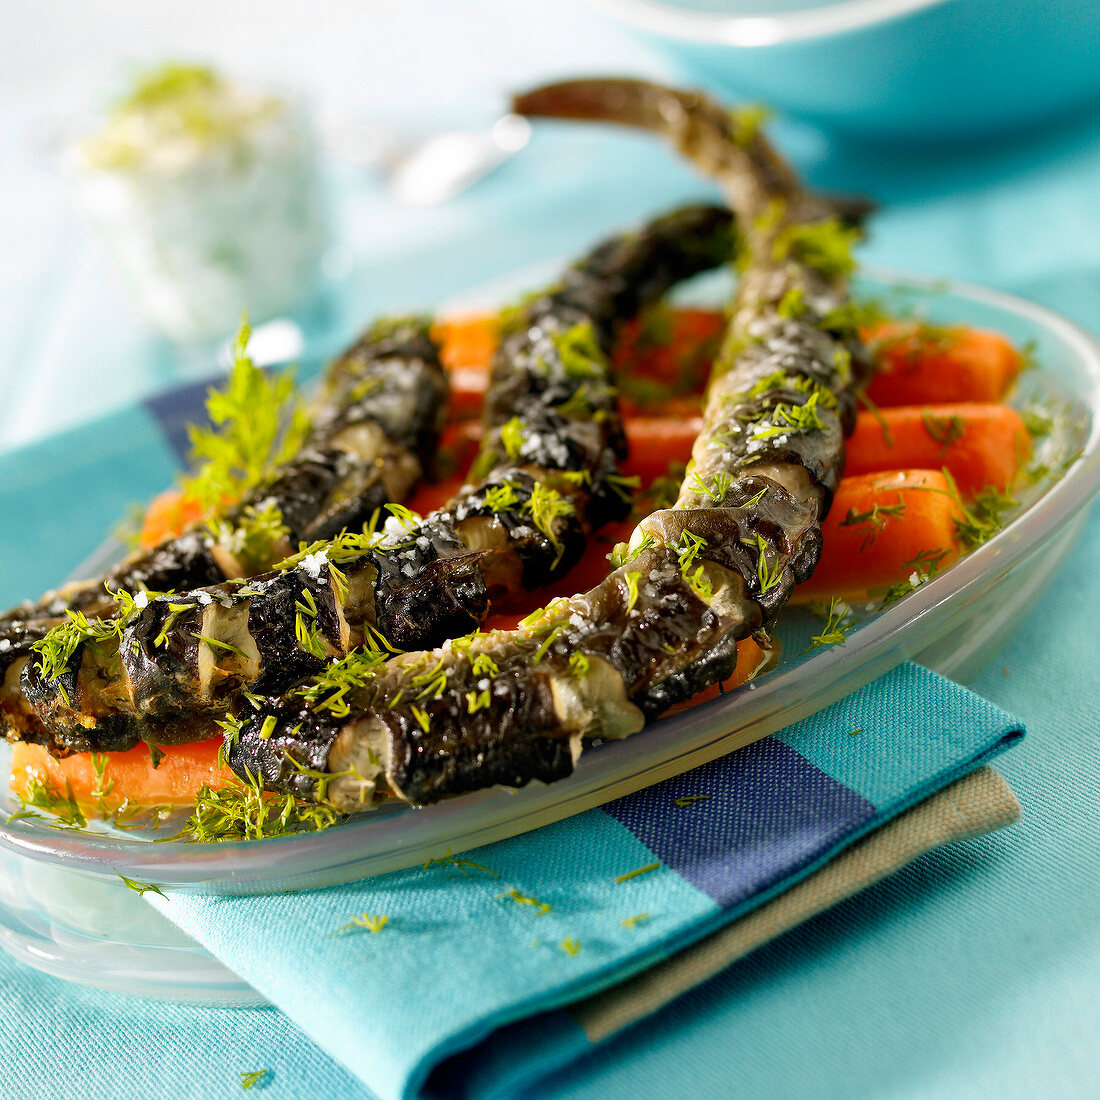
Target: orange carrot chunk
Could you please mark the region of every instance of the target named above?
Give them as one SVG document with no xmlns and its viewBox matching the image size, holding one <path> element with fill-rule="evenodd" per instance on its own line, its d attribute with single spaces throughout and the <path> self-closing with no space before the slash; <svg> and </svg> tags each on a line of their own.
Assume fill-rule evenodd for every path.
<svg viewBox="0 0 1100 1100">
<path fill-rule="evenodd" d="M 963 514 L 941 471 L 918 469 L 859 475 L 842 479 L 822 531 L 824 547 L 814 575 L 795 590 L 798 602 L 835 596 L 850 599 L 873 597 L 897 583 L 936 566 L 944 566 L 957 557 L 960 551 L 955 522 Z"/>
<path fill-rule="evenodd" d="M 175 537 L 190 525 L 203 517 L 204 509 L 196 498 L 186 495 L 180 489 L 172 488 L 160 493 L 151 503 L 145 515 L 140 535 L 140 546 L 150 548 L 169 538 Z"/>
<path fill-rule="evenodd" d="M 990 486 L 1004 493 L 1013 484 L 1030 453 L 1031 439 L 1018 413 L 1006 405 L 982 403 L 961 403 L 887 408 L 858 414 L 855 431 L 848 441 L 845 473 L 851 475 L 907 468 L 949 468 L 963 497 L 969 497 Z"/>
<path fill-rule="evenodd" d="M 1023 366 L 1023 355 L 1002 335 L 993 331 L 961 326 L 933 326 L 919 321 L 887 321 L 864 329 L 861 334 L 873 355 L 878 370 L 867 387 L 867 396 L 879 407 L 954 402 L 993 402 L 1001 399 Z"/>
<path fill-rule="evenodd" d="M 499 331 L 499 319 L 497 314 L 492 312 L 470 312 L 450 315 L 436 320 L 432 327 L 432 337 L 440 347 L 440 355 L 443 366 L 450 371 L 466 370 L 485 372 L 498 343 Z"/>
<path fill-rule="evenodd" d="M 624 474 L 639 476 L 644 484 L 666 474 L 670 463 L 686 463 L 690 458 L 693 445 L 702 427 L 702 420 L 700 416 L 696 415 L 685 418 L 639 416 L 626 418 L 624 424 L 629 450 L 628 457 L 623 466 Z"/>
<path fill-rule="evenodd" d="M 221 738 L 157 750 L 163 754 L 155 768 L 149 746 L 140 745 L 128 751 L 103 754 L 77 753 L 58 760 L 39 745 L 17 743 L 12 746 L 11 788 L 18 797 L 29 799 L 35 780 L 64 797 L 68 794 L 67 782 L 77 803 L 85 812 L 114 811 L 128 801 L 130 806 L 191 805 L 199 788 L 205 785 L 215 788 L 233 780 L 232 773 L 217 764 Z"/>
</svg>

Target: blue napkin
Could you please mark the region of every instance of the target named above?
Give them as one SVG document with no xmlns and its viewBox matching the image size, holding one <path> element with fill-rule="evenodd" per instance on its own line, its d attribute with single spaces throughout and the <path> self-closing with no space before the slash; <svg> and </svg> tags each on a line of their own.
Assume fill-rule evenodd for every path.
<svg viewBox="0 0 1100 1100">
<path fill-rule="evenodd" d="M 616 983 L 673 954 L 804 878 L 859 837 L 1007 748 L 1022 736 L 1021 724 L 990 704 L 919 666 L 908 663 L 810 719 L 711 764 L 554 825 L 462 856 L 360 882 L 296 894 L 259 897 L 147 896 L 158 908 L 266 996 L 383 1100 L 431 1094 L 431 1074 L 447 1059 L 476 1044 L 494 1072 L 477 1076 L 477 1094 L 511 1088 L 588 1050 L 592 1043 L 563 1006 Z M 458 1079 L 462 1062 L 446 1069 L 446 1094 L 463 1094 L 474 1083 Z M 508 1024 L 506 1039 L 495 1049 L 490 1036 Z"/>
</svg>

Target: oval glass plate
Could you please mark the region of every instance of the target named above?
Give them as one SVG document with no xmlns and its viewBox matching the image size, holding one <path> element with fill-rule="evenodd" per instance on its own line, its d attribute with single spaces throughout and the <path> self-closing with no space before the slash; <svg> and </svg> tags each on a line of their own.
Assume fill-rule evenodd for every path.
<svg viewBox="0 0 1100 1100">
<path fill-rule="evenodd" d="M 687 712 L 663 719 L 626 741 L 602 744 L 585 753 L 572 777 L 550 785 L 532 784 L 520 791 L 489 789 L 419 810 L 393 805 L 324 832 L 243 843 L 149 843 L 153 836 L 116 832 L 64 831 L 36 818 L 0 822 L 0 846 L 12 853 L 79 872 L 116 879 L 117 874 L 184 890 L 217 893 L 257 893 L 317 887 L 411 866 L 450 849 L 457 852 L 537 828 L 686 771 L 783 728 L 841 698 L 906 659 L 916 659 L 950 677 L 964 680 L 981 666 L 986 650 L 1023 617 L 1058 571 L 1084 520 L 1084 507 L 1100 485 L 1100 348 L 1089 335 L 1051 312 L 998 292 L 883 273 L 861 279 L 857 293 L 882 300 L 890 309 L 915 312 L 933 322 L 963 322 L 999 329 L 1020 345 L 1032 345 L 1038 367 L 1024 373 L 1012 400 L 1021 405 L 1039 399 L 1060 407 L 1056 430 L 1045 440 L 1045 460 L 1055 473 L 1026 492 L 1016 516 L 990 541 L 881 612 L 865 617 L 843 644 L 784 659 L 774 672 Z M 527 271 L 463 301 L 462 305 L 498 301 L 541 281 Z M 784 616 L 785 652 L 798 654 L 809 635 L 808 622 L 796 612 Z M 713 282 L 692 289 L 693 301 L 722 301 L 729 288 Z M 6 816 L 18 808 L 9 798 L 0 807 Z"/>
</svg>

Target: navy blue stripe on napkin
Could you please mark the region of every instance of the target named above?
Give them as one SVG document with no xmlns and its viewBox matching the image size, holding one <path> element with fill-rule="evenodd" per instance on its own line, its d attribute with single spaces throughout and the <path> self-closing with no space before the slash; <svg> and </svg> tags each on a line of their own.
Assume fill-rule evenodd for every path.
<svg viewBox="0 0 1100 1100">
<path fill-rule="evenodd" d="M 224 382 L 224 373 L 145 399 L 142 404 L 155 419 L 169 444 L 183 466 L 188 461 L 190 454 L 190 442 L 188 428 L 190 424 L 207 425 L 209 421 L 205 409 L 205 403 L 210 387 Z"/>
<path fill-rule="evenodd" d="M 678 777 L 608 803 L 601 808 L 627 828 L 667 866 L 723 907 L 733 907 L 788 877 L 876 816 L 874 804 L 807 761 L 801 754 L 771 736 Z M 676 799 L 700 798 L 677 806 Z"/>
</svg>

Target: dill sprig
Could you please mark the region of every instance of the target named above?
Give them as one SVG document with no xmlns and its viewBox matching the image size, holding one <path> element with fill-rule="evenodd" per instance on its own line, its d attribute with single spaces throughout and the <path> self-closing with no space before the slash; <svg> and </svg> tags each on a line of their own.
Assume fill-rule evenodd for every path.
<svg viewBox="0 0 1100 1100">
<path fill-rule="evenodd" d="M 965 432 L 965 423 L 961 416 L 936 417 L 930 409 L 924 408 L 921 414 L 923 424 L 928 435 L 936 442 L 940 444 L 941 452 L 945 451 L 954 443 L 960 440 Z"/>
<path fill-rule="evenodd" d="M 433 866 L 452 866 L 461 872 L 465 877 L 469 877 L 468 868 L 480 871 L 494 878 L 499 878 L 498 873 L 483 865 L 459 856 L 454 856 L 448 847 L 443 857 L 430 858 L 423 864 L 422 869 L 427 870 Z"/>
<path fill-rule="evenodd" d="M 756 534 L 756 544 L 759 554 L 757 572 L 757 577 L 762 595 L 778 584 L 782 578 L 783 570 L 778 559 L 770 568 L 767 562 L 766 552 L 767 544 L 761 535 Z"/>
<path fill-rule="evenodd" d="M 851 249 L 863 236 L 859 229 L 845 225 L 836 215 L 813 222 L 788 225 L 776 235 L 772 253 L 776 262 L 791 258 L 801 261 L 826 276 L 842 277 L 852 273 L 856 266 Z"/>
<path fill-rule="evenodd" d="M 346 717 L 352 712 L 347 699 L 348 694 L 362 687 L 379 673 L 385 659 L 384 653 L 377 649 L 356 649 L 332 663 L 296 691 L 303 698 L 311 709 L 319 711 L 326 710 L 336 718 Z"/>
<path fill-rule="evenodd" d="M 290 372 L 270 377 L 246 354 L 251 331 L 247 321 L 243 321 L 233 344 L 233 363 L 226 388 L 209 390 L 206 407 L 214 429 L 190 428 L 192 458 L 197 471 L 183 483 L 184 493 L 197 499 L 211 515 L 266 479 L 298 451 L 309 429 L 308 417 Z"/>
<path fill-rule="evenodd" d="M 255 1071 L 243 1071 L 240 1073 L 242 1090 L 247 1090 L 251 1088 L 271 1071 L 267 1069 L 262 1069 Z"/>
<path fill-rule="evenodd" d="M 141 882 L 127 877 L 116 871 L 116 874 L 127 887 L 142 896 L 146 893 L 152 892 L 162 897 L 167 899 L 161 888 L 155 884 L 151 883 Z"/>
<path fill-rule="evenodd" d="M 905 504 L 899 495 L 898 503 L 894 505 L 885 505 L 873 504 L 871 509 L 858 513 L 854 508 L 850 508 L 844 519 L 837 525 L 841 527 L 866 527 L 860 548 L 861 552 L 866 550 L 873 544 L 878 533 L 885 529 L 888 520 L 900 518 L 905 510 Z"/>
<path fill-rule="evenodd" d="M 365 928 L 374 934 L 380 933 L 389 922 L 389 916 L 384 914 L 374 915 L 365 912 L 357 916 L 352 916 L 348 922 L 335 930 L 329 935 L 336 935 Z"/>
<path fill-rule="evenodd" d="M 819 633 L 812 636 L 809 645 L 798 655 L 800 656 L 819 646 L 841 644 L 847 640 L 848 633 L 857 621 L 846 603 L 840 597 L 832 596 L 825 618 L 825 625 Z"/>
<path fill-rule="evenodd" d="M 274 502 L 268 501 L 259 509 L 250 505 L 244 508 L 234 524 L 215 518 L 208 521 L 208 528 L 215 542 L 226 549 L 241 565 L 243 576 L 250 576 L 266 571 L 281 554 L 289 534 L 280 510 Z"/>
<path fill-rule="evenodd" d="M 557 556 L 554 562 L 555 567 L 564 551 L 555 529 L 556 520 L 575 514 L 575 509 L 573 503 L 561 495 L 561 493 L 541 482 L 535 482 L 530 496 L 524 509 L 530 516 L 536 528 L 546 536 L 557 551 Z"/>
<path fill-rule="evenodd" d="M 618 884 L 646 874 L 658 869 L 661 865 L 660 861 L 655 861 L 619 875 L 614 878 L 614 882 Z"/>
<path fill-rule="evenodd" d="M 537 899 L 523 894 L 517 889 L 513 887 L 495 896 L 497 900 L 507 898 L 518 904 L 534 907 L 536 910 L 536 915 L 542 915 L 552 910 L 552 906 L 548 903 L 540 901 Z"/>
<path fill-rule="evenodd" d="M 564 371 L 567 376 L 576 379 L 603 377 L 609 369 L 607 358 L 600 346 L 592 323 L 584 320 L 564 332 L 551 334 L 551 339 L 556 349 Z"/>
<path fill-rule="evenodd" d="M 330 806 L 301 802 L 289 794 L 277 795 L 264 792 L 258 780 L 253 778 L 252 782 L 237 781 L 220 788 L 201 787 L 197 793 L 194 810 L 173 839 L 202 842 L 243 841 L 288 835 L 301 832 L 320 831 L 340 822 L 343 818 Z"/>
</svg>

